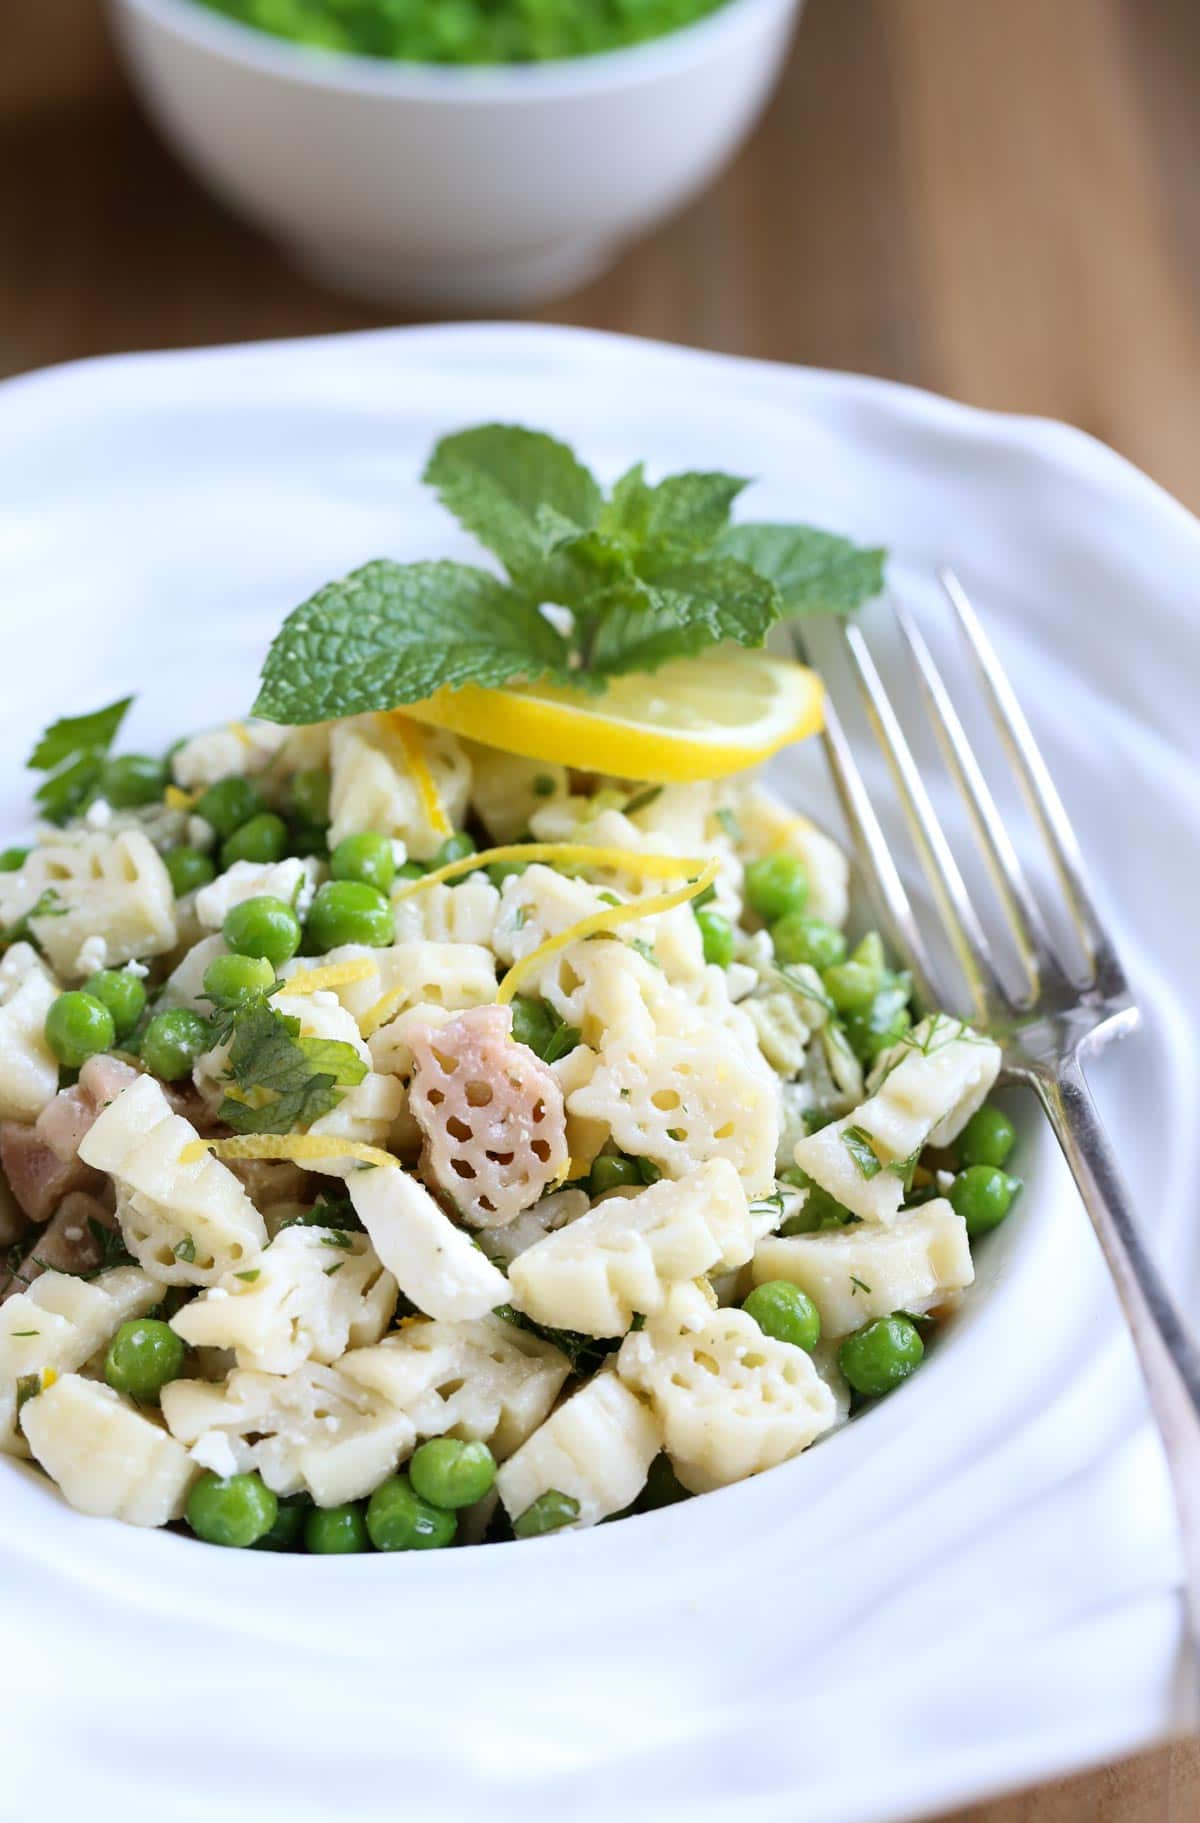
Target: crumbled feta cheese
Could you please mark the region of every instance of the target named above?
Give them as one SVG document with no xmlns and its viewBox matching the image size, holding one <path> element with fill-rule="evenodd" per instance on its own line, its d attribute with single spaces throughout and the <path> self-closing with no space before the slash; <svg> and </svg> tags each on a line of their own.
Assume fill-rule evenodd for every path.
<svg viewBox="0 0 1200 1823">
<path fill-rule="evenodd" d="M 149 974 L 149 966 L 135 958 L 126 964 L 123 972 L 139 980 L 145 979 Z"/>
<path fill-rule="evenodd" d="M 85 815 L 85 823 L 90 829 L 99 831 L 108 828 L 112 822 L 113 814 L 112 808 L 108 802 L 102 798 L 97 798 L 88 808 Z"/>
<path fill-rule="evenodd" d="M 107 959 L 107 944 L 105 938 L 98 934 L 93 934 L 85 940 L 75 958 L 74 969 L 79 975 L 89 976 L 103 969 Z"/>
<path fill-rule="evenodd" d="M 943 1196 L 948 1195 L 955 1181 L 954 1174 L 945 1170 L 938 1170 L 936 1174 L 936 1185 L 939 1192 Z"/>
<path fill-rule="evenodd" d="M 218 1301 L 227 1299 L 230 1295 L 227 1289 L 218 1286 L 214 1286 L 209 1288 L 206 1295 L 210 1301 Z"/>
</svg>

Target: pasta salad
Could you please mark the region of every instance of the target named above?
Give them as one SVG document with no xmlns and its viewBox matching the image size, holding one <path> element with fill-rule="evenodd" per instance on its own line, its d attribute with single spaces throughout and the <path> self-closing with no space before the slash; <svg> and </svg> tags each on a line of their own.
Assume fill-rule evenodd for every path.
<svg viewBox="0 0 1200 1823">
<path fill-rule="evenodd" d="M 43 822 L 32 845 L 0 854 L 0 1399 L 0 1452 L 34 1461 L 82 1513 L 181 1529 L 213 1544 L 330 1554 L 481 1543 L 584 1527 L 726 1486 L 789 1461 L 915 1372 L 933 1327 L 973 1281 L 972 1243 L 1003 1219 L 1019 1186 L 1006 1170 L 1016 1134 L 990 1097 L 999 1048 L 951 1015 L 918 1008 L 874 931 L 849 935 L 849 866 L 832 837 L 773 793 L 736 743 L 666 729 L 667 680 L 652 725 L 584 678 L 545 682 L 540 663 L 432 677 L 365 682 L 358 650 L 285 720 L 275 699 L 331 613 L 367 623 L 360 573 L 296 611 L 269 658 L 256 716 L 181 741 L 165 759 L 111 752 L 127 703 L 54 724 L 34 752 Z M 733 694 L 744 664 L 769 665 L 724 620 L 711 646 L 664 654 L 678 667 L 718 662 Z M 692 565 L 735 563 L 800 612 L 749 537 L 739 558 L 690 555 Z M 603 611 L 574 597 L 573 627 L 546 609 L 545 625 L 605 641 Z M 824 594 L 812 606 L 844 609 L 846 552 L 831 541 Z M 442 444 L 440 491 L 480 530 Z M 642 759 L 637 775 L 597 763 L 603 742 Z M 606 537 L 603 500 L 579 536 Z M 461 693 L 475 689 L 473 732 L 462 729 Z"/>
</svg>

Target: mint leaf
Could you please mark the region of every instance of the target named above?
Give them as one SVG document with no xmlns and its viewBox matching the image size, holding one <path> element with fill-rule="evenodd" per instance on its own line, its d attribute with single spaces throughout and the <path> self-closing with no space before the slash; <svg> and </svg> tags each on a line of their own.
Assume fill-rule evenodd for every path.
<svg viewBox="0 0 1200 1823">
<path fill-rule="evenodd" d="M 368 1067 L 348 1042 L 301 1038 L 299 1020 L 285 1016 L 258 999 L 236 1017 L 228 1062 L 230 1076 L 248 1102 L 228 1095 L 221 1103 L 218 1118 L 238 1133 L 287 1133 L 305 1127 L 340 1104 L 340 1087 L 361 1083 Z"/>
<path fill-rule="evenodd" d="M 545 433 L 493 423 L 447 436 L 436 445 L 423 477 L 461 524 L 497 555 L 513 579 L 541 594 L 551 578 L 553 566 L 547 564 L 545 512 L 553 513 L 560 536 L 567 525 L 578 533 L 596 526 L 604 501 L 598 483 L 568 447 Z M 542 595 L 543 599 L 558 599 L 558 595 Z"/>
<path fill-rule="evenodd" d="M 62 823 L 83 806 L 98 784 L 104 761 L 133 699 L 128 697 L 96 711 L 55 721 L 41 736 L 27 763 L 29 769 L 50 774 L 35 793 L 35 801 L 48 820 Z"/>
<path fill-rule="evenodd" d="M 672 658 L 693 655 L 723 640 L 757 648 L 780 613 L 780 599 L 774 584 L 740 562 L 722 557 L 686 559 L 656 567 L 652 582 L 638 578 L 615 585 L 605 596 L 588 660 L 596 671 L 610 675 L 638 671 L 652 671 Z"/>
<path fill-rule="evenodd" d="M 440 688 L 475 683 L 489 687 L 550 674 L 565 682 L 568 652 L 566 642 L 531 602 L 485 571 L 449 562 L 399 564 L 383 558 L 324 588 L 291 613 L 270 649 L 253 713 L 281 723 L 305 724 L 422 701 Z"/>
<path fill-rule="evenodd" d="M 718 550 L 742 561 L 777 585 L 786 615 L 821 612 L 851 613 L 883 588 L 886 553 L 883 549 L 860 547 L 838 535 L 799 525 L 752 523 L 731 527 L 718 538 Z"/>
</svg>

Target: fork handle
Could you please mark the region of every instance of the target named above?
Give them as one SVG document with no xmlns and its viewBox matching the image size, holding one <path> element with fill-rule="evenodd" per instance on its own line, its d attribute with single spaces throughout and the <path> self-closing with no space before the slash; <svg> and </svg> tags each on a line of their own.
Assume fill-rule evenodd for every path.
<svg viewBox="0 0 1200 1823">
<path fill-rule="evenodd" d="M 1059 1063 L 1054 1074 L 1036 1073 L 1033 1082 L 1073 1175 L 1111 1271 L 1132 1335 L 1152 1408 L 1163 1441 L 1175 1496 L 1186 1575 L 1185 1596 L 1194 1644 L 1200 1644 L 1200 1353 L 1143 1241 L 1130 1196 L 1077 1057 Z"/>
</svg>

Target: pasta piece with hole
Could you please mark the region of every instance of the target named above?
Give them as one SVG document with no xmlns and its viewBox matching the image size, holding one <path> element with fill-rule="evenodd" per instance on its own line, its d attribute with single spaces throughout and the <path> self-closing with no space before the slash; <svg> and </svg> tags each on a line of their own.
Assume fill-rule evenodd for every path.
<svg viewBox="0 0 1200 1823">
<path fill-rule="evenodd" d="M 511 1007 L 477 1007 L 424 1035 L 414 1032 L 410 1038 L 415 1066 L 409 1093 L 409 1108 L 427 1138 L 421 1170 L 458 1206 L 464 1220 L 478 1227 L 503 1226 L 564 1177 L 568 1165 L 562 1093 L 551 1071 L 526 1046 L 513 1042 Z"/>
<path fill-rule="evenodd" d="M 512 1454 L 548 1416 L 571 1369 L 567 1358 L 549 1342 L 504 1318 L 490 1314 L 471 1322 L 411 1320 L 374 1347 L 355 1350 L 340 1362 L 341 1372 L 411 1414 L 420 1436 L 448 1435 L 486 1442 L 499 1461 Z"/>
<path fill-rule="evenodd" d="M 466 811 L 471 786 L 471 765 L 455 736 L 438 730 L 412 730 L 430 780 L 437 808 L 430 804 L 413 772 L 410 750 L 396 721 L 384 713 L 347 719 L 335 725 L 330 741 L 331 785 L 329 842 L 332 848 L 346 836 L 367 829 L 403 840 L 410 856 L 421 861 L 431 861 L 452 827 L 460 826 Z"/>
<path fill-rule="evenodd" d="M 440 882 L 409 892 L 410 882 L 400 881 L 394 900 L 395 934 L 398 942 L 422 942 L 466 944 L 490 947 L 500 908 L 500 893 L 482 870 L 453 883 Z"/>
<path fill-rule="evenodd" d="M 23 1437 L 16 1425 L 18 1382 L 35 1375 L 55 1377 L 77 1371 L 106 1346 L 123 1322 L 150 1311 L 161 1298 L 161 1287 L 135 1267 L 117 1267 L 88 1280 L 53 1270 L 44 1271 L 26 1290 L 10 1296 L 0 1308 L 0 1453 L 27 1454 Z"/>
<path fill-rule="evenodd" d="M 151 1076 L 141 1076 L 110 1103 L 81 1142 L 79 1156 L 84 1162 L 110 1174 L 117 1184 L 119 1217 L 125 1244 L 148 1274 L 164 1285 L 211 1285 L 228 1271 L 253 1267 L 267 1237 L 263 1220 L 235 1176 L 209 1153 L 184 1166 L 180 1155 L 198 1136 L 188 1120 L 173 1113 L 159 1083 Z"/>
<path fill-rule="evenodd" d="M 552 1489 L 577 1501 L 580 1510 L 570 1529 L 586 1528 L 630 1506 L 644 1486 L 651 1464 L 661 1447 L 661 1430 L 653 1414 L 612 1371 L 602 1371 L 569 1398 L 501 1466 L 495 1483 L 510 1518 L 515 1521 L 541 1496 Z"/>
<path fill-rule="evenodd" d="M 818 1307 L 823 1334 L 831 1338 L 845 1335 L 875 1319 L 901 1310 L 920 1314 L 944 1302 L 973 1282 L 974 1272 L 965 1222 L 943 1198 L 922 1204 L 888 1228 L 865 1224 L 838 1230 L 763 1239 L 756 1249 L 751 1270 L 756 1284 L 782 1278 L 800 1287 Z"/>
<path fill-rule="evenodd" d="M 461 1228 L 457 1228 L 417 1178 L 400 1169 L 376 1168 L 349 1173 L 346 1184 L 353 1204 L 383 1265 L 391 1272 L 403 1292 L 428 1316 L 448 1320 L 467 1320 L 483 1316 L 508 1299 L 508 1282 Z"/>
<path fill-rule="evenodd" d="M 186 1303 L 170 1321 L 175 1331 L 187 1344 L 234 1350 L 238 1367 L 285 1375 L 310 1359 L 330 1366 L 349 1350 L 374 1343 L 383 1335 L 397 1304 L 397 1285 L 391 1274 L 385 1271 L 365 1235 L 305 1224 L 284 1228 L 266 1248 L 253 1269 L 225 1274 L 214 1287 Z"/>
<path fill-rule="evenodd" d="M 33 849 L 19 871 L 0 878 L 0 922 L 9 924 L 28 913 L 31 934 L 61 980 L 77 980 L 100 967 L 116 968 L 131 960 L 164 955 L 178 942 L 174 893 L 163 861 L 145 834 L 135 828 L 112 834 L 89 832 L 59 835 Z M 55 896 L 44 914 L 32 915 L 39 900 L 51 893 Z M 104 942 L 103 955 L 84 947 L 91 939 Z"/>
<path fill-rule="evenodd" d="M 699 1328 L 691 1315 L 680 1325 L 663 1319 L 625 1337 L 616 1362 L 623 1381 L 648 1396 L 661 1426 L 665 1449 L 682 1484 L 696 1494 L 757 1474 L 799 1454 L 835 1423 L 835 1400 L 803 1350 L 765 1335 L 751 1316 L 736 1308 L 711 1312 Z"/>
<path fill-rule="evenodd" d="M 26 1402 L 19 1419 L 32 1454 L 74 1508 L 92 1516 L 113 1518 L 141 1527 L 160 1527 L 182 1517 L 190 1487 L 201 1471 L 184 1449 L 164 1428 L 104 1384 L 69 1373 Z"/>
<path fill-rule="evenodd" d="M 59 1065 L 45 1038 L 46 1016 L 60 990 L 30 943 L 14 943 L 0 961 L 0 1119 L 34 1122 L 58 1091 Z"/>
<path fill-rule="evenodd" d="M 636 1312 L 648 1317 L 662 1308 L 670 1282 L 689 1281 L 713 1271 L 728 1271 L 747 1262 L 753 1253 L 754 1237 L 746 1196 L 732 1163 L 717 1157 L 680 1181 L 665 1179 L 628 1198 L 609 1198 L 559 1232 L 550 1234 L 511 1262 L 508 1277 L 515 1306 L 538 1322 L 595 1336 L 624 1336 Z"/>
<path fill-rule="evenodd" d="M 411 1452 L 417 1432 L 409 1416 L 346 1376 L 338 1367 L 308 1362 L 285 1376 L 235 1368 L 223 1384 L 181 1379 L 167 1383 L 161 1394 L 162 1414 L 173 1436 L 190 1449 L 195 1461 L 222 1462 L 222 1472 L 257 1473 L 281 1497 L 306 1492 L 321 1506 L 336 1505 L 368 1496 Z"/>
</svg>

